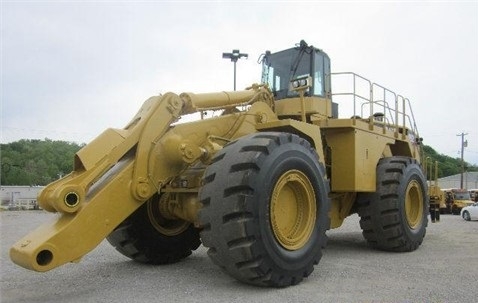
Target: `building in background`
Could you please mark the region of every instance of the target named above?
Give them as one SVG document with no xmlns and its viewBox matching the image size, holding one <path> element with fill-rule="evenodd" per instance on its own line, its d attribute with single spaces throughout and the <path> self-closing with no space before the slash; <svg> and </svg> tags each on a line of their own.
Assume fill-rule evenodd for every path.
<svg viewBox="0 0 478 303">
<path fill-rule="evenodd" d="M 0 196 L 1 200 L 0 204 L 0 208 L 4 210 L 28 210 L 39 209 L 37 201 L 37 196 L 40 191 L 45 187 L 42 186 L 0 186 Z"/>
<path fill-rule="evenodd" d="M 457 174 L 451 176 L 440 178 L 438 180 L 438 184 L 442 189 L 451 188 L 460 188 L 460 182 L 461 174 Z M 465 172 L 463 175 L 463 188 L 468 190 L 473 189 L 478 189 L 478 172 Z"/>
</svg>

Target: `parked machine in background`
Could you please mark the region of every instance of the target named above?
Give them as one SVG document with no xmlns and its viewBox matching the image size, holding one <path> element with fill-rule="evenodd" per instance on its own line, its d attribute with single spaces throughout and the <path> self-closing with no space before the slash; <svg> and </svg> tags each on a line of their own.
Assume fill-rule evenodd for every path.
<svg viewBox="0 0 478 303">
<path fill-rule="evenodd" d="M 450 213 L 456 215 L 460 214 L 460 212 L 463 207 L 469 206 L 474 203 L 471 199 L 470 194 L 468 190 L 464 189 L 450 188 L 452 189 L 442 189 L 444 198 L 440 205 L 440 209 L 442 210 L 442 213 Z"/>
<path fill-rule="evenodd" d="M 444 201 L 444 193 L 438 185 L 438 161 L 435 161 L 434 166 L 432 162 L 426 161 L 426 167 L 427 175 L 429 182 L 428 190 L 429 204 L 429 210 L 432 223 L 440 221 L 440 214 L 441 212 L 440 207 L 441 201 Z"/>
<path fill-rule="evenodd" d="M 421 142 L 409 100 L 354 73 L 330 73 L 330 58 L 325 52 L 302 41 L 295 47 L 275 53 L 266 52 L 262 59 L 262 84 L 255 84 L 243 91 L 199 94 L 185 93 L 178 95 L 170 93 L 148 99 L 124 129 L 108 129 L 79 151 L 74 158 L 74 172 L 47 186 L 38 197 L 42 209 L 62 214 L 17 242 L 10 250 L 11 260 L 26 268 L 43 272 L 69 262 L 76 262 L 106 238 L 122 254 L 139 262 L 157 264 L 168 264 L 184 259 L 202 243 L 208 250 L 209 257 L 226 272 L 238 280 L 255 285 L 280 287 L 296 284 L 309 275 L 321 258 L 327 230 L 340 227 L 345 218 L 357 212 L 364 237 L 373 248 L 399 252 L 416 250 L 424 239 L 428 213 L 427 184 L 421 165 Z M 349 77 L 351 82 L 364 80 L 370 93 L 365 98 L 354 89 L 339 95 L 351 97 L 339 105 L 331 89 L 332 77 Z M 185 123 L 176 123 L 183 115 L 200 112 L 202 119 Z M 339 106 L 352 108 L 352 115 L 339 118 Z M 217 115 L 202 115 L 208 111 L 216 111 Z"/>
</svg>

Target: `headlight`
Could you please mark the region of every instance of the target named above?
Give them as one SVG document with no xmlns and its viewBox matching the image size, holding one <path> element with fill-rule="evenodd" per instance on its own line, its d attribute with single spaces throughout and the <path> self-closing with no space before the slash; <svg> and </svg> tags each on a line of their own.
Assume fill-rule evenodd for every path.
<svg viewBox="0 0 478 303">
<path fill-rule="evenodd" d="M 300 86 L 304 86 L 308 85 L 308 79 L 302 79 L 298 80 Z"/>
<path fill-rule="evenodd" d="M 308 76 L 304 76 L 296 79 L 291 80 L 290 85 L 290 90 L 295 91 L 303 89 L 306 89 L 312 86 L 312 77 Z"/>
</svg>

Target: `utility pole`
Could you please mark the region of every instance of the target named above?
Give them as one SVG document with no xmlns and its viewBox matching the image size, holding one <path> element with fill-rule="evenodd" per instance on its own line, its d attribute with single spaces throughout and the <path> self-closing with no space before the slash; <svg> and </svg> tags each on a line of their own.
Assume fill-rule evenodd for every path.
<svg viewBox="0 0 478 303">
<path fill-rule="evenodd" d="M 464 187 L 463 177 L 464 173 L 464 148 L 467 147 L 468 143 L 468 142 L 464 140 L 464 137 L 469 134 L 467 132 L 466 134 L 462 132 L 461 134 L 457 134 L 457 136 L 461 136 L 461 161 L 462 167 L 460 181 L 460 188 L 463 189 Z"/>
<path fill-rule="evenodd" d="M 242 57 L 248 58 L 248 54 L 244 53 L 240 53 L 240 51 L 238 50 L 233 50 L 232 53 L 223 53 L 222 57 L 225 59 L 230 59 L 234 64 L 234 91 L 236 91 L 236 62 Z"/>
</svg>

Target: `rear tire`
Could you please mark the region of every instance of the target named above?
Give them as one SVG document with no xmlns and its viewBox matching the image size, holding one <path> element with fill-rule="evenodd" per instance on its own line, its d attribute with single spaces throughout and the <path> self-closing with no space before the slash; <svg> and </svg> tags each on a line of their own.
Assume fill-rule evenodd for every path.
<svg viewBox="0 0 478 303">
<path fill-rule="evenodd" d="M 357 201 L 359 205 L 358 212 L 361 218 L 360 223 L 364 237 L 371 246 L 377 249 L 389 251 L 412 251 L 418 248 L 421 244 L 425 235 L 428 221 L 427 185 L 422 171 L 417 161 L 411 158 L 395 156 L 395 157 L 381 159 L 377 166 L 377 175 L 376 192 L 359 194 Z"/>
<path fill-rule="evenodd" d="M 324 168 L 320 163 L 316 153 L 307 141 L 295 135 L 284 133 L 256 133 L 242 138 L 227 145 L 215 155 L 213 162 L 207 169 L 204 176 L 204 185 L 200 191 L 200 199 L 204 206 L 200 211 L 199 218 L 204 228 L 201 232 L 201 238 L 205 246 L 209 247 L 208 254 L 215 264 L 240 281 L 253 285 L 283 287 L 299 283 L 305 277 L 309 276 L 322 256 L 322 249 L 326 243 L 325 231 L 329 228 L 328 212 L 330 203 L 328 196 L 329 190 Z"/>
<path fill-rule="evenodd" d="M 188 222 L 180 220 L 166 220 L 160 215 L 159 208 L 159 196 L 155 195 L 120 224 L 107 238 L 110 244 L 116 248 L 116 250 L 125 256 L 141 263 L 156 264 L 169 264 L 177 262 L 187 257 L 200 246 L 199 232 L 193 225 Z"/>
</svg>

